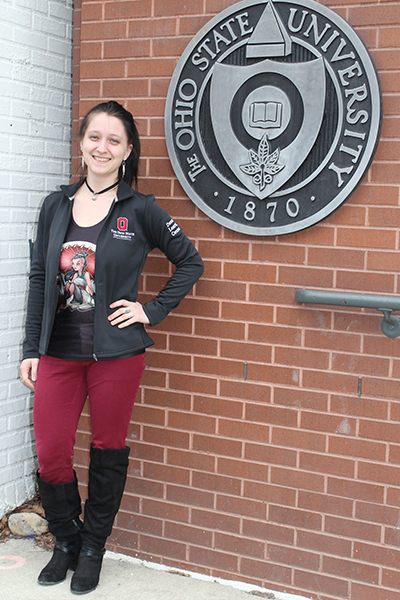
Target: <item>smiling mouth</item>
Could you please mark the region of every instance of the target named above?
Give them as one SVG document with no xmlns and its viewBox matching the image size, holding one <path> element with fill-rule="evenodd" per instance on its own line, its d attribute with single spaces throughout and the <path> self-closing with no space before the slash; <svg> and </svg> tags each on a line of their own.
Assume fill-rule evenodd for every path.
<svg viewBox="0 0 400 600">
<path fill-rule="evenodd" d="M 93 156 L 92 154 L 92 157 L 95 161 L 100 162 L 107 162 L 111 160 L 110 158 L 101 157 Z"/>
</svg>

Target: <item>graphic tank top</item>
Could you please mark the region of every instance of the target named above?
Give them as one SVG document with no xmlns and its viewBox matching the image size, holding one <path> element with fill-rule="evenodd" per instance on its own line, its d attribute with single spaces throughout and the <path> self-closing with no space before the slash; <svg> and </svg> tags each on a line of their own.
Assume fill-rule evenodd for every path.
<svg viewBox="0 0 400 600">
<path fill-rule="evenodd" d="M 53 357 L 74 360 L 93 360 L 93 328 L 95 297 L 95 258 L 97 239 L 105 219 L 91 227 L 79 227 L 71 216 L 71 220 L 61 250 L 59 268 L 57 279 L 59 286 L 59 293 L 58 306 L 48 350 L 48 355 Z"/>
</svg>

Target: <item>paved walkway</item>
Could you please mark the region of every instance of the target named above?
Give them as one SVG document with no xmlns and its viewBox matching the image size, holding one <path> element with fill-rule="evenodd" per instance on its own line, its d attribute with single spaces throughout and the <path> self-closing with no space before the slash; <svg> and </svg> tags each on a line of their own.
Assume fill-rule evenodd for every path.
<svg viewBox="0 0 400 600">
<path fill-rule="evenodd" d="M 99 585 L 97 589 L 84 597 L 93 600 L 249 600 L 259 598 L 271 600 L 307 600 L 300 596 L 256 590 L 243 591 L 234 587 L 216 582 L 203 580 L 166 571 L 151 568 L 137 561 L 133 561 L 121 555 L 106 553 L 104 561 Z M 46 587 L 37 584 L 37 575 L 52 556 L 49 552 L 36 546 L 33 539 L 25 538 L 10 538 L 4 543 L 0 543 L 0 592 L 5 600 L 71 600 L 78 596 L 71 594 L 69 587 L 72 572 L 68 573 L 66 581 L 55 586 Z"/>
</svg>

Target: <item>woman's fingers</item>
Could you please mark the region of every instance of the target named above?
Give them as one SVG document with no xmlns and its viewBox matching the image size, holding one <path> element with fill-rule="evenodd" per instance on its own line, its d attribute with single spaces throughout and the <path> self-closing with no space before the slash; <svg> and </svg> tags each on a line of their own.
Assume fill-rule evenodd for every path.
<svg viewBox="0 0 400 600">
<path fill-rule="evenodd" d="M 34 390 L 37 377 L 37 373 L 39 361 L 39 359 L 33 358 L 29 358 L 23 360 L 20 365 L 21 379 L 24 384 L 31 389 Z"/>
<path fill-rule="evenodd" d="M 137 322 L 145 324 L 149 324 L 149 320 L 143 310 L 142 305 L 138 302 L 130 302 L 124 299 L 121 299 L 111 304 L 109 308 L 117 308 L 108 318 L 112 326 L 116 325 L 120 328 L 123 328 Z"/>
</svg>

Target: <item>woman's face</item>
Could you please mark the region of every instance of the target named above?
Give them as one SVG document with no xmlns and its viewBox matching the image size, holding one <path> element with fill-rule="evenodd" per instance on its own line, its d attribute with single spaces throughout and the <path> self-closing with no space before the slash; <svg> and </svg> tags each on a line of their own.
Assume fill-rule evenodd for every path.
<svg viewBox="0 0 400 600">
<path fill-rule="evenodd" d="M 88 171 L 88 175 L 92 174 L 98 177 L 103 177 L 115 181 L 118 179 L 118 171 L 122 161 L 127 159 L 132 149 L 132 145 L 128 143 L 127 135 L 123 124 L 119 118 L 103 113 L 95 113 L 90 120 L 85 133 L 81 141 L 81 148 Z"/>
</svg>

